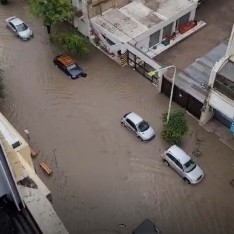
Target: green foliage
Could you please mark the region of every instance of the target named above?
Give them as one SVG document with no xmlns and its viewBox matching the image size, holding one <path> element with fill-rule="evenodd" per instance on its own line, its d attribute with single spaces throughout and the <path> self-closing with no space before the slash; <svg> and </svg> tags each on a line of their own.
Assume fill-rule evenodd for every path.
<svg viewBox="0 0 234 234">
<path fill-rule="evenodd" d="M 72 5 L 70 0 L 29 0 L 29 6 L 31 11 L 33 15 L 41 17 L 45 20 L 45 23 L 55 24 L 56 23 L 63 22 L 70 19 L 73 16 L 74 12 L 74 8 Z"/>
<path fill-rule="evenodd" d="M 87 55 L 90 51 L 90 43 L 85 37 L 81 36 L 77 33 L 73 32 L 69 33 L 64 33 L 53 35 L 51 37 L 51 41 L 54 42 L 58 42 L 66 52 L 76 55 Z"/>
<path fill-rule="evenodd" d="M 163 122 L 163 129 L 161 133 L 162 138 L 168 142 L 172 144 L 179 144 L 181 141 L 183 137 L 187 132 L 188 131 L 188 127 L 186 117 L 184 112 L 179 111 L 175 111 L 171 113 L 170 116 L 168 123 L 167 122 L 167 113 L 163 114 L 162 120 Z"/>
</svg>

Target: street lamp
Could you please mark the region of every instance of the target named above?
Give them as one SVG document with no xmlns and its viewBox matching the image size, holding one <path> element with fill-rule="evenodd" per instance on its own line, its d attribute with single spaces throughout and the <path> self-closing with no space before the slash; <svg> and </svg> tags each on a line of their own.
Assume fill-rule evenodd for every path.
<svg viewBox="0 0 234 234">
<path fill-rule="evenodd" d="M 156 75 L 156 73 L 160 71 L 169 69 L 170 68 L 174 68 L 174 71 L 172 79 L 172 84 L 170 97 L 169 102 L 169 104 L 167 116 L 167 123 L 168 123 L 170 115 L 171 106 L 173 95 L 175 80 L 176 71 L 176 67 L 175 65 L 172 65 L 165 67 L 157 69 L 158 70 L 151 71 L 147 74 L 152 77 L 152 76 Z"/>
</svg>

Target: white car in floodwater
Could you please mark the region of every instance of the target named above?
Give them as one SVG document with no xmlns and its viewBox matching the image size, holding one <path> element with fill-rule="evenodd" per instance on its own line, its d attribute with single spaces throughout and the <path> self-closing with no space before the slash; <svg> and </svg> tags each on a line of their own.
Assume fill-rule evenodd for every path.
<svg viewBox="0 0 234 234">
<path fill-rule="evenodd" d="M 28 40 L 32 38 L 33 37 L 33 33 L 31 29 L 21 20 L 15 16 L 13 16 L 6 19 L 6 21 L 7 27 L 18 37 L 22 40 Z"/>
<path fill-rule="evenodd" d="M 142 119 L 140 116 L 133 112 L 128 112 L 130 113 L 125 114 L 121 120 L 121 124 L 131 131 L 133 133 L 141 140 L 147 142 L 145 141 L 149 141 L 155 137 L 155 132 L 153 128 L 149 125 L 149 123 Z"/>
<path fill-rule="evenodd" d="M 175 170 L 183 179 L 186 183 L 191 184 L 196 184 L 200 182 L 203 178 L 204 177 L 204 173 L 200 167 L 191 159 L 191 157 L 186 154 L 182 149 L 175 145 L 173 145 L 161 155 L 165 164 Z"/>
</svg>

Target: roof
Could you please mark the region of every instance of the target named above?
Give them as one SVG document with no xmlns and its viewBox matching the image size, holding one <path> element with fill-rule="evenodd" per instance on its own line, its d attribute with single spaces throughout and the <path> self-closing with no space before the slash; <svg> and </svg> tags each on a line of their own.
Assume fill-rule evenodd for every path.
<svg viewBox="0 0 234 234">
<path fill-rule="evenodd" d="M 15 25 L 19 25 L 23 23 L 23 21 L 16 17 L 17 18 L 12 19 L 11 22 Z"/>
<path fill-rule="evenodd" d="M 66 55 L 59 55 L 57 58 L 58 62 L 59 61 L 67 67 L 73 64 L 75 64 L 75 61 L 70 56 Z"/>
<path fill-rule="evenodd" d="M 111 8 L 99 15 L 92 18 L 91 21 L 104 30 L 110 33 L 118 40 L 125 43 L 140 35 L 149 30 L 160 23 L 173 17 L 179 12 L 193 5 L 197 1 L 181 0 L 160 0 L 156 2 L 155 0 L 150 0 L 144 3 L 134 1 L 126 5 L 121 8 Z"/>
<path fill-rule="evenodd" d="M 126 116 L 136 125 L 142 121 L 143 120 L 140 116 L 133 112 L 130 113 Z"/>
<path fill-rule="evenodd" d="M 183 164 L 184 164 L 191 159 L 182 149 L 175 145 L 171 146 L 167 151 L 169 152 Z"/>
<path fill-rule="evenodd" d="M 145 219 L 137 228 L 133 230 L 132 234 L 155 234 L 160 232 L 156 226 L 148 219 Z"/>
</svg>

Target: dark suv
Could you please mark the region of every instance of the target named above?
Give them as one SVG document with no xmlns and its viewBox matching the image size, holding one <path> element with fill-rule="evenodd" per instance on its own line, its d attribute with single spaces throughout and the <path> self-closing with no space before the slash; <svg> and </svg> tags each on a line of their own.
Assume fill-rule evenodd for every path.
<svg viewBox="0 0 234 234">
<path fill-rule="evenodd" d="M 66 74 L 72 79 L 75 79 L 81 77 L 86 77 L 87 75 L 87 74 L 83 72 L 82 68 L 79 67 L 76 63 L 73 58 L 67 55 L 59 55 L 55 57 L 53 61 L 54 61 L 54 64 Z"/>
</svg>

